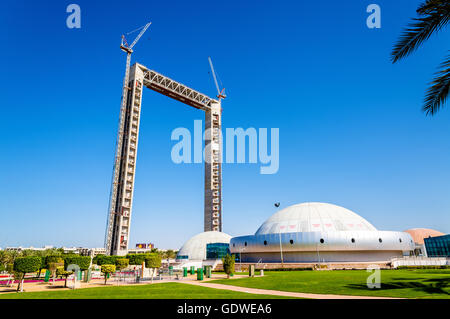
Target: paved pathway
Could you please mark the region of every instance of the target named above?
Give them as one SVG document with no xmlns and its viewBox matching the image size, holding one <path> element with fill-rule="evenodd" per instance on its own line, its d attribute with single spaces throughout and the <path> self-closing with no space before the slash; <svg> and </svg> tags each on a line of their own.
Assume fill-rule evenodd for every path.
<svg viewBox="0 0 450 319">
<path fill-rule="evenodd" d="M 190 281 L 185 281 L 181 280 L 180 283 L 188 284 L 206 287 L 220 289 L 229 290 L 254 294 L 274 295 L 288 297 L 304 298 L 313 299 L 397 299 L 395 298 L 382 297 L 360 296 L 341 295 L 323 294 L 301 293 L 262 289 L 251 288 L 220 284 L 210 283 L 206 282 Z"/>
</svg>

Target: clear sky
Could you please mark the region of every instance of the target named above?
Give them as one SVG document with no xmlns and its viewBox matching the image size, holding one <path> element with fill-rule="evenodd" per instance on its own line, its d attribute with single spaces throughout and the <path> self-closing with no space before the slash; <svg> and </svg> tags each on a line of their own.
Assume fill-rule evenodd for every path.
<svg viewBox="0 0 450 319">
<path fill-rule="evenodd" d="M 329 202 L 352 209 L 381 230 L 403 230 L 415 227 L 427 227 L 450 233 L 450 109 L 445 109 L 434 117 L 426 117 L 421 108 L 426 87 L 437 67 L 447 53 L 450 33 L 445 31 L 432 38 L 415 54 L 396 65 L 389 63 L 390 52 L 403 27 L 416 15 L 417 0 L 299 1 L 49 1 L 7 0 L 0 3 L 1 68 L 0 165 L 0 246 L 103 246 L 125 59 L 125 55 L 119 48 L 121 35 L 150 21 L 154 23 L 135 48 L 134 60 L 211 96 L 216 94 L 206 57 L 211 56 L 229 96 L 223 103 L 223 127 L 280 128 L 280 169 L 276 175 L 261 175 L 257 164 L 223 164 L 223 230 L 233 236 L 251 234 L 275 211 L 274 202 L 281 202 L 282 207 L 306 201 Z M 177 248 L 191 236 L 203 230 L 203 164 L 177 165 L 171 161 L 171 131 L 178 127 L 193 128 L 194 119 L 202 119 L 204 113 L 146 89 L 144 93 L 130 243 L 153 242 L 160 248 Z M 382 29 L 368 29 L 366 7 L 372 3 L 380 4 L 382 12 Z M 72 2 L 81 6 L 81 29 L 68 29 L 66 8 Z"/>
</svg>

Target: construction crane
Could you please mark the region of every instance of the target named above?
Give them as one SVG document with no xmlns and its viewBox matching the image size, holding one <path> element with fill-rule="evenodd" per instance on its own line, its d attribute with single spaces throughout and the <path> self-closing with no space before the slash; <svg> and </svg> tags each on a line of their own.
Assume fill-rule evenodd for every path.
<svg viewBox="0 0 450 319">
<path fill-rule="evenodd" d="M 120 47 L 121 50 L 127 53 L 125 76 L 124 75 L 123 85 L 121 106 L 118 133 L 116 144 L 115 158 L 111 186 L 110 199 L 108 211 L 107 227 L 105 237 L 105 246 L 107 254 L 113 254 L 119 250 L 119 245 L 123 245 L 127 244 L 126 236 L 121 236 L 119 233 L 120 226 L 123 222 L 121 217 L 123 217 L 124 213 L 122 206 L 120 202 L 120 198 L 124 190 L 118 186 L 123 182 L 119 178 L 123 175 L 124 163 L 123 159 L 124 147 L 124 133 L 127 129 L 126 125 L 127 121 L 126 116 L 127 113 L 128 97 L 130 89 L 130 71 L 131 55 L 133 52 L 133 48 L 142 36 L 147 30 L 151 24 L 151 21 L 144 26 L 132 31 L 128 33 L 128 35 L 137 31 L 141 30 L 140 32 L 131 45 L 128 45 L 124 34 L 122 37 L 122 41 Z M 134 179 L 132 182 L 132 190 L 134 187 Z M 124 164 L 131 164 L 128 162 Z"/>
<path fill-rule="evenodd" d="M 217 79 L 216 75 L 211 58 L 212 57 L 208 57 L 209 62 L 212 74 L 215 84 L 218 93 L 217 97 L 219 100 L 227 98 L 226 97 L 225 92 L 225 88 L 224 88 L 221 90 L 220 90 Z"/>
</svg>

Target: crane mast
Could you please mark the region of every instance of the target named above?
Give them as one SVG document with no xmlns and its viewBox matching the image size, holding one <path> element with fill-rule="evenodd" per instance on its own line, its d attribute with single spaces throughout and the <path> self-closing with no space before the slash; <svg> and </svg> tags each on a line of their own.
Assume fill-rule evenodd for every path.
<svg viewBox="0 0 450 319">
<path fill-rule="evenodd" d="M 135 90 L 140 95 L 139 89 L 130 80 L 130 73 L 131 55 L 133 52 L 133 48 L 151 24 L 151 21 L 144 26 L 139 34 L 129 47 L 124 36 L 122 36 L 121 50 L 127 53 L 125 73 L 123 84 L 118 132 L 116 143 L 116 148 L 108 212 L 107 227 L 105 234 L 105 246 L 107 254 L 113 255 L 120 254 L 126 254 L 128 247 L 128 242 L 131 214 L 131 207 L 132 195 L 134 188 L 134 177 L 128 176 L 129 180 L 125 181 L 123 179 L 126 168 L 134 170 L 135 160 L 135 155 L 137 151 L 137 141 L 135 141 L 136 149 L 128 151 L 132 147 L 130 142 L 132 138 L 137 139 L 137 131 L 130 136 L 131 130 L 129 125 L 130 119 L 131 104 L 128 102 L 132 97 L 131 92 Z M 137 120 L 139 120 L 140 112 L 140 101 L 135 101 L 139 108 L 139 114 L 137 114 Z"/>
</svg>

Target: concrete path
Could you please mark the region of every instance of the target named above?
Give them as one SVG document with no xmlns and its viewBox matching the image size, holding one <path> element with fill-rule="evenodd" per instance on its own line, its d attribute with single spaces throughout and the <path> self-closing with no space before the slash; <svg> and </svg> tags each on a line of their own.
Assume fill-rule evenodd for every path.
<svg viewBox="0 0 450 319">
<path fill-rule="evenodd" d="M 251 288 L 220 284 L 210 283 L 206 282 L 192 281 L 186 281 L 180 280 L 179 283 L 189 284 L 194 285 L 212 288 L 242 292 L 254 294 L 274 295 L 279 296 L 300 298 L 315 299 L 401 299 L 399 298 L 380 297 L 364 296 L 337 295 L 327 294 L 319 294 L 305 293 L 291 292 L 272 290 Z"/>
</svg>

